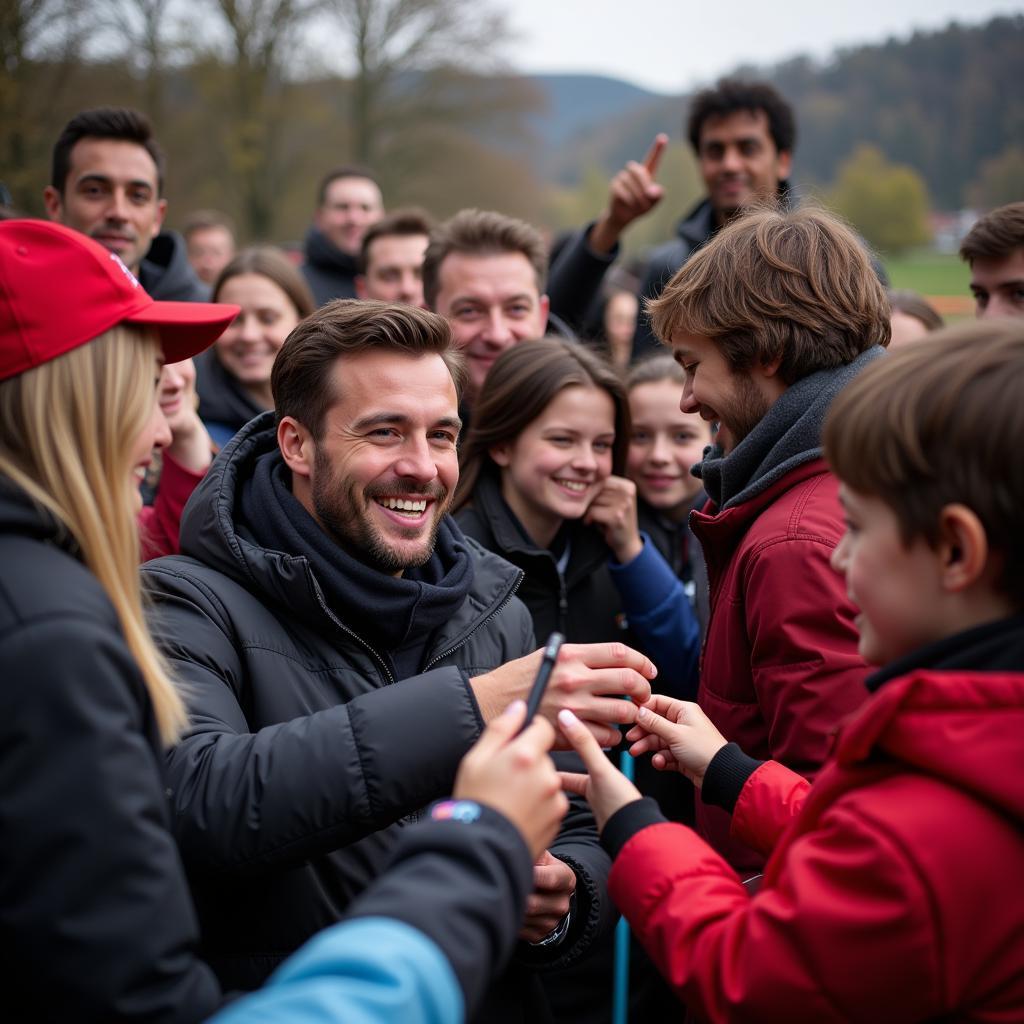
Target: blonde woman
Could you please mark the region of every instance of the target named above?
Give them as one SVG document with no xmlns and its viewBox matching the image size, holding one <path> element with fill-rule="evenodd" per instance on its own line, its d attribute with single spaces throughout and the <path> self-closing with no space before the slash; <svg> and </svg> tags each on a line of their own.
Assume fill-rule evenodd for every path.
<svg viewBox="0 0 1024 1024">
<path fill-rule="evenodd" d="M 0 223 L 0 832 L 0 948 L 4 949 L 5 1015 L 18 1020 L 203 1020 L 221 1001 L 212 973 L 191 954 L 197 931 L 191 901 L 171 836 L 162 777 L 162 752 L 185 723 L 185 710 L 144 625 L 137 577 L 139 484 L 155 446 L 168 443 L 171 435 L 155 397 L 161 364 L 185 359 L 209 345 L 238 312 L 234 306 L 153 302 L 112 252 L 59 225 L 30 221 Z"/>
<path fill-rule="evenodd" d="M 171 442 L 157 394 L 161 363 L 185 360 L 211 343 L 238 312 L 238 306 L 153 302 L 117 257 L 86 237 L 56 224 L 16 220 L 0 223 L 0 941 L 3 1020 L 184 1023 L 207 1020 L 224 1000 L 211 970 L 194 956 L 199 927 L 171 834 L 162 754 L 185 724 L 185 710 L 144 625 L 137 572 L 139 485 L 154 448 Z M 532 863 L 554 838 L 567 804 L 548 751 L 555 732 L 540 718 L 518 735 L 527 711 L 520 701 L 489 727 L 461 765 L 453 800 L 438 804 L 396 852 L 392 868 L 354 908 L 351 920 L 326 930 L 281 967 L 261 991 L 229 1005 L 211 1024 L 306 1024 L 349 1021 L 457 1024 L 480 1003 L 489 976 L 509 960 L 532 883 Z"/>
</svg>

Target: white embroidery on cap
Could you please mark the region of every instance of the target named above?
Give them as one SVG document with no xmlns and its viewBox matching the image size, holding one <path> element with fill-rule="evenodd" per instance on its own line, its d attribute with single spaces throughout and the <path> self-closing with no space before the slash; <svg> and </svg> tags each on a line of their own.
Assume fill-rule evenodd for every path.
<svg viewBox="0 0 1024 1024">
<path fill-rule="evenodd" d="M 127 266 L 123 262 L 117 254 L 113 252 L 109 252 L 110 258 L 114 261 L 125 276 L 130 282 L 133 288 L 140 288 L 140 283 Z"/>
</svg>

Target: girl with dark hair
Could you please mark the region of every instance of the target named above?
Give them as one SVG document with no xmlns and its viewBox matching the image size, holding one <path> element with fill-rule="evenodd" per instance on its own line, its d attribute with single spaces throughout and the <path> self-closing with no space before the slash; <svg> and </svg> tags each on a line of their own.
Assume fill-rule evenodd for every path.
<svg viewBox="0 0 1024 1024">
<path fill-rule="evenodd" d="M 278 250 L 267 245 L 243 250 L 224 268 L 213 287 L 213 301 L 231 303 L 241 307 L 240 314 L 211 349 L 196 360 L 198 373 L 199 414 L 216 445 L 222 446 L 250 419 L 273 407 L 270 380 L 274 359 L 291 330 L 315 309 L 313 297 L 299 270 Z"/>
<path fill-rule="evenodd" d="M 681 586 L 655 547 L 638 531 L 635 486 L 622 476 L 629 436 L 629 412 L 623 385 L 609 365 L 587 349 L 559 338 L 516 345 L 500 357 L 488 374 L 474 410 L 474 422 L 460 456 L 460 480 L 455 499 L 456 518 L 466 534 L 523 569 L 526 576 L 517 594 L 531 610 L 538 641 L 556 629 L 573 642 L 600 642 L 626 638 L 625 629 L 659 668 L 659 688 L 673 693 L 691 674 L 697 656 L 699 630 Z"/>
</svg>

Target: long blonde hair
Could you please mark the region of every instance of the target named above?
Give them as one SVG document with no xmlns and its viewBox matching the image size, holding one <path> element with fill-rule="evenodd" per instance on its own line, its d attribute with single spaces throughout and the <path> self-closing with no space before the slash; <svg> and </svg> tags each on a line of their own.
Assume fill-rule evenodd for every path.
<svg viewBox="0 0 1024 1024">
<path fill-rule="evenodd" d="M 0 384 L 0 470 L 54 517 L 78 545 L 85 564 L 102 585 L 118 616 L 126 641 L 148 688 L 162 741 L 171 745 L 186 724 L 186 710 L 145 624 L 138 570 L 139 547 L 130 460 L 133 445 L 151 413 L 155 398 L 154 375 L 159 347 L 155 333 L 119 324 L 92 341 Z"/>
</svg>

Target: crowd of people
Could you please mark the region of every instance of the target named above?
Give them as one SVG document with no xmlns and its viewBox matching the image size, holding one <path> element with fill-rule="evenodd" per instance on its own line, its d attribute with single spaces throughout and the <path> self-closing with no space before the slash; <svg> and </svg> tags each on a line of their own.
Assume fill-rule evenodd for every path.
<svg viewBox="0 0 1024 1024">
<path fill-rule="evenodd" d="M 536 227 L 497 211 L 466 209 L 441 222 L 422 209 L 391 209 L 369 170 L 345 166 L 324 176 L 301 255 L 269 244 L 238 248 L 230 219 L 202 209 L 165 231 L 164 156 L 144 115 L 121 107 L 81 111 L 56 140 L 44 221 L 5 215 L 0 228 L 0 930 L 7 968 L 5 1019 L 98 1022 L 612 1022 L 614 978 L 625 982 L 629 1020 L 790 1021 L 1024 1021 L 1024 916 L 1012 894 L 1024 854 L 1024 465 L 1012 453 L 1024 426 L 1024 201 L 986 213 L 962 242 L 978 319 L 948 328 L 922 296 L 888 290 L 883 267 L 850 226 L 798 199 L 790 185 L 797 130 L 790 104 L 767 83 L 725 80 L 695 96 L 686 124 L 707 194 L 635 275 L 618 266 L 621 234 L 663 200 L 657 174 L 667 136 L 614 176 L 595 219 L 549 246 Z M 564 640 L 534 717 L 525 704 L 553 634 Z M 614 937 L 620 913 L 633 933 L 627 973 Z"/>
</svg>

